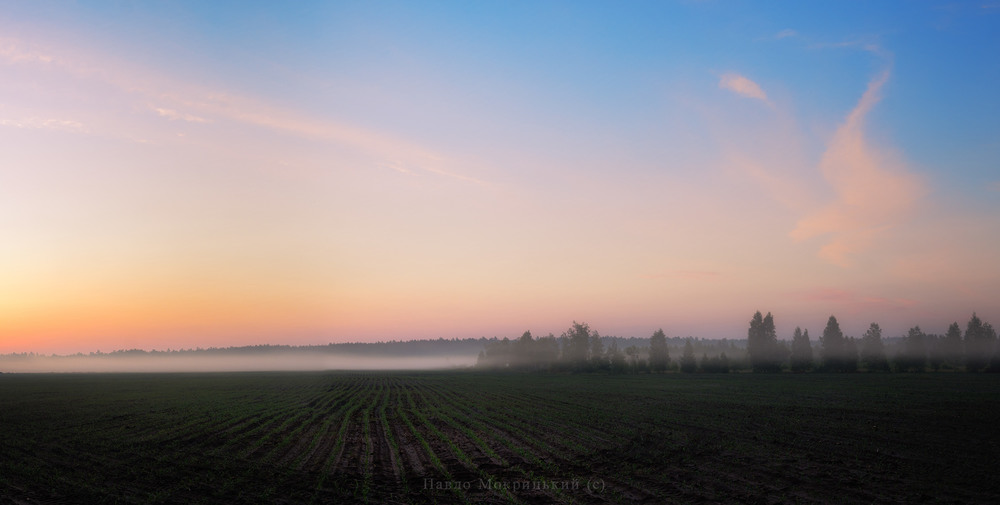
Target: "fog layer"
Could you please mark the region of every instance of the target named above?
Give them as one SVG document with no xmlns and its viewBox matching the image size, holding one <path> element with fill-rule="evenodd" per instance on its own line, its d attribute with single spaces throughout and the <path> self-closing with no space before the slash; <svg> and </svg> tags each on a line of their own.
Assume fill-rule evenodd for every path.
<svg viewBox="0 0 1000 505">
<path fill-rule="evenodd" d="M 420 356 L 413 357 L 337 355 L 322 353 L 282 353 L 262 355 L 239 355 L 125 356 L 36 356 L 0 357 L 0 372 L 12 373 L 65 372 L 200 372 L 223 371 L 312 371 L 335 370 L 424 370 L 465 368 L 475 364 L 476 357 L 467 355 Z"/>
</svg>

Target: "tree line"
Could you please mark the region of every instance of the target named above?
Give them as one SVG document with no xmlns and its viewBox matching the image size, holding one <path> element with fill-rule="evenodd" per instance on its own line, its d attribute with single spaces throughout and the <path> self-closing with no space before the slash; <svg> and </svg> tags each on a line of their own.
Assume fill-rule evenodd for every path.
<svg viewBox="0 0 1000 505">
<path fill-rule="evenodd" d="M 379 357 L 448 356 L 474 357 L 489 339 L 481 338 L 446 338 L 410 340 L 395 340 L 372 342 L 345 342 L 316 345 L 298 345 L 270 344 L 220 347 L 169 349 L 163 350 L 121 349 L 108 352 L 96 351 L 61 355 L 30 352 L 10 353 L 0 354 L 0 360 L 11 359 L 27 359 L 47 357 L 56 358 L 68 358 L 91 357 L 99 358 L 138 357 L 187 357 L 197 355 L 256 355 L 263 356 L 286 353 L 350 355 Z"/>
<path fill-rule="evenodd" d="M 660 373 L 669 371 L 723 373 L 735 370 L 750 370 L 756 372 L 857 372 L 915 372 L 945 370 L 976 372 L 1000 372 L 1000 348 L 995 329 L 973 313 L 963 332 L 958 322 L 952 323 L 944 335 L 928 334 L 915 325 L 901 338 L 884 338 L 879 324 L 874 321 L 860 338 L 845 336 L 835 316 L 831 315 L 818 341 L 814 344 L 807 329 L 795 328 L 790 341 L 778 340 L 773 314 L 762 315 L 758 310 L 750 319 L 746 341 L 728 340 L 712 341 L 690 338 L 668 338 L 660 328 L 647 339 L 624 339 L 602 336 L 586 324 L 574 322 L 559 338 L 551 334 L 536 339 L 528 330 L 518 339 L 487 340 L 477 359 L 477 368 L 530 371 L 599 372 L 620 373 Z M 671 357 L 671 349 L 680 354 L 676 360 Z M 618 342 L 636 342 L 623 348 Z"/>
</svg>

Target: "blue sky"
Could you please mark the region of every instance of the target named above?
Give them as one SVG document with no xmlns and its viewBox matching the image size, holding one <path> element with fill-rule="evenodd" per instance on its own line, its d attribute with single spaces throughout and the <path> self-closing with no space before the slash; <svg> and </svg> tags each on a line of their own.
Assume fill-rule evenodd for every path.
<svg viewBox="0 0 1000 505">
<path fill-rule="evenodd" d="M 994 263 L 1000 243 L 1000 62 L 1000 4 L 916 2 L 691 2 L 302 2 L 289 6 L 263 2 L 5 2 L 0 15 L 0 140 L 10 146 L 0 158 L 0 193 L 10 247 L 0 255 L 0 267 L 13 280 L 0 298 L 8 318 L 0 323 L 9 350 L 177 346 L 181 343 L 315 342 L 559 332 L 575 318 L 607 334 L 646 336 L 662 325 L 669 335 L 740 337 L 754 310 L 774 311 L 782 335 L 797 326 L 818 328 L 834 312 L 850 334 L 879 321 L 891 336 L 917 323 L 936 332 L 976 311 L 987 320 L 1000 318 L 1000 273 Z"/>
</svg>

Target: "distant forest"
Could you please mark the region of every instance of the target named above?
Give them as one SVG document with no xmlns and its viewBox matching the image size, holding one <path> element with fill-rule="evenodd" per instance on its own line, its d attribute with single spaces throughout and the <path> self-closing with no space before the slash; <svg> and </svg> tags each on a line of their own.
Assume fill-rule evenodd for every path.
<svg viewBox="0 0 1000 505">
<path fill-rule="evenodd" d="M 1000 348 L 997 344 L 997 333 L 989 323 L 983 322 L 974 312 L 963 331 L 957 322 L 951 324 L 944 335 L 928 334 L 915 325 L 905 336 L 884 338 L 880 326 L 874 322 L 861 337 L 844 336 L 836 318 L 832 315 L 817 342 L 811 341 L 808 330 L 795 328 L 791 342 L 778 341 L 772 314 L 762 315 L 758 310 L 751 319 L 746 340 L 709 340 L 666 336 L 661 328 L 647 338 L 626 338 L 602 336 L 586 324 L 574 322 L 559 338 L 551 334 L 536 339 L 528 330 L 518 339 L 488 340 L 477 358 L 477 368 L 494 370 L 576 372 L 641 373 L 677 371 L 685 373 L 725 373 L 733 371 L 776 372 L 854 372 L 858 371 L 881 372 L 966 371 L 971 372 L 1000 372 Z"/>
<path fill-rule="evenodd" d="M 756 312 L 750 320 L 746 339 L 711 339 L 668 337 L 661 328 L 648 337 L 602 336 L 586 324 L 575 322 L 558 337 L 552 334 L 536 338 L 528 330 L 518 339 L 484 338 L 406 340 L 369 343 L 336 343 L 304 346 L 272 345 L 155 350 L 131 349 L 57 356 L 32 353 L 13 353 L 0 355 L 0 365 L 42 358 L 52 363 L 98 357 L 101 362 L 119 362 L 118 358 L 170 358 L 168 362 L 184 362 L 186 358 L 232 357 L 290 359 L 296 356 L 335 356 L 345 358 L 412 358 L 463 357 L 477 369 L 530 372 L 659 373 L 663 372 L 702 373 L 726 373 L 731 371 L 790 372 L 907 372 L 940 371 L 1000 372 L 1000 348 L 994 327 L 973 314 L 963 330 L 957 322 L 951 324 L 944 335 L 926 333 L 916 326 L 900 337 L 883 337 L 881 328 L 874 322 L 861 337 L 844 336 L 836 318 L 831 316 L 818 340 L 812 340 L 808 331 L 796 327 L 790 341 L 778 340 L 773 315 Z"/>
<path fill-rule="evenodd" d="M 29 352 L 3 354 L 0 358 L 63 357 L 144 357 L 211 355 L 255 355 L 309 353 L 318 353 L 323 354 L 386 357 L 424 357 L 458 355 L 475 356 L 489 339 L 483 338 L 451 339 L 435 339 L 391 341 L 368 343 L 357 342 L 349 343 L 332 343 L 325 345 L 294 346 L 290 345 L 260 345 L 157 350 L 128 349 L 105 352 L 78 353 L 67 355 L 46 355 Z"/>
</svg>

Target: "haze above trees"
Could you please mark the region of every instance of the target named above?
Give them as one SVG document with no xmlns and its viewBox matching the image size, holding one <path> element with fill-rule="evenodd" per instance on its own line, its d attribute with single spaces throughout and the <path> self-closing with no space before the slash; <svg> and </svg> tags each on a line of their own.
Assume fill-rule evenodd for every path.
<svg viewBox="0 0 1000 505">
<path fill-rule="evenodd" d="M 879 324 L 873 321 L 862 337 L 845 336 L 835 316 L 830 316 L 815 347 L 807 329 L 795 328 L 789 342 L 778 339 L 774 315 L 758 311 L 751 317 L 746 340 L 706 340 L 691 338 L 669 337 L 659 328 L 647 339 L 611 337 L 602 336 L 587 324 L 575 322 L 558 337 L 551 334 L 535 339 L 528 330 L 518 340 L 492 339 L 487 341 L 477 360 L 477 368 L 525 371 L 635 373 L 663 373 L 668 371 L 722 373 L 740 370 L 767 373 L 787 371 L 801 373 L 810 371 L 843 373 L 852 372 L 912 372 L 937 371 L 1000 372 L 1000 349 L 997 345 L 997 334 L 993 327 L 973 313 L 963 333 L 957 322 L 952 323 L 945 335 L 928 334 L 915 325 L 903 337 L 884 338 Z M 676 360 L 671 359 L 671 353 L 681 356 Z"/>
<path fill-rule="evenodd" d="M 916 325 L 901 336 L 886 337 L 876 321 L 859 337 L 844 335 L 836 316 L 830 316 L 817 341 L 811 339 L 809 330 L 796 327 L 788 339 L 779 339 L 775 315 L 757 312 L 749 319 L 746 339 L 708 339 L 671 337 L 660 327 L 648 337 L 604 336 L 587 324 L 574 322 L 558 337 L 551 333 L 538 338 L 526 330 L 518 339 L 494 338 L 445 339 L 334 344 L 313 346 L 267 345 L 220 348 L 149 351 L 135 349 L 61 356 L 20 353 L 0 355 L 0 372 L 125 371 L 319 370 L 342 369 L 447 369 L 470 368 L 529 372 L 604 373 L 724 373 L 732 371 L 776 372 L 912 372 L 935 371 L 1000 372 L 1000 353 L 994 328 L 974 313 L 963 328 L 957 321 L 950 324 L 945 335 L 929 334 Z"/>
</svg>

